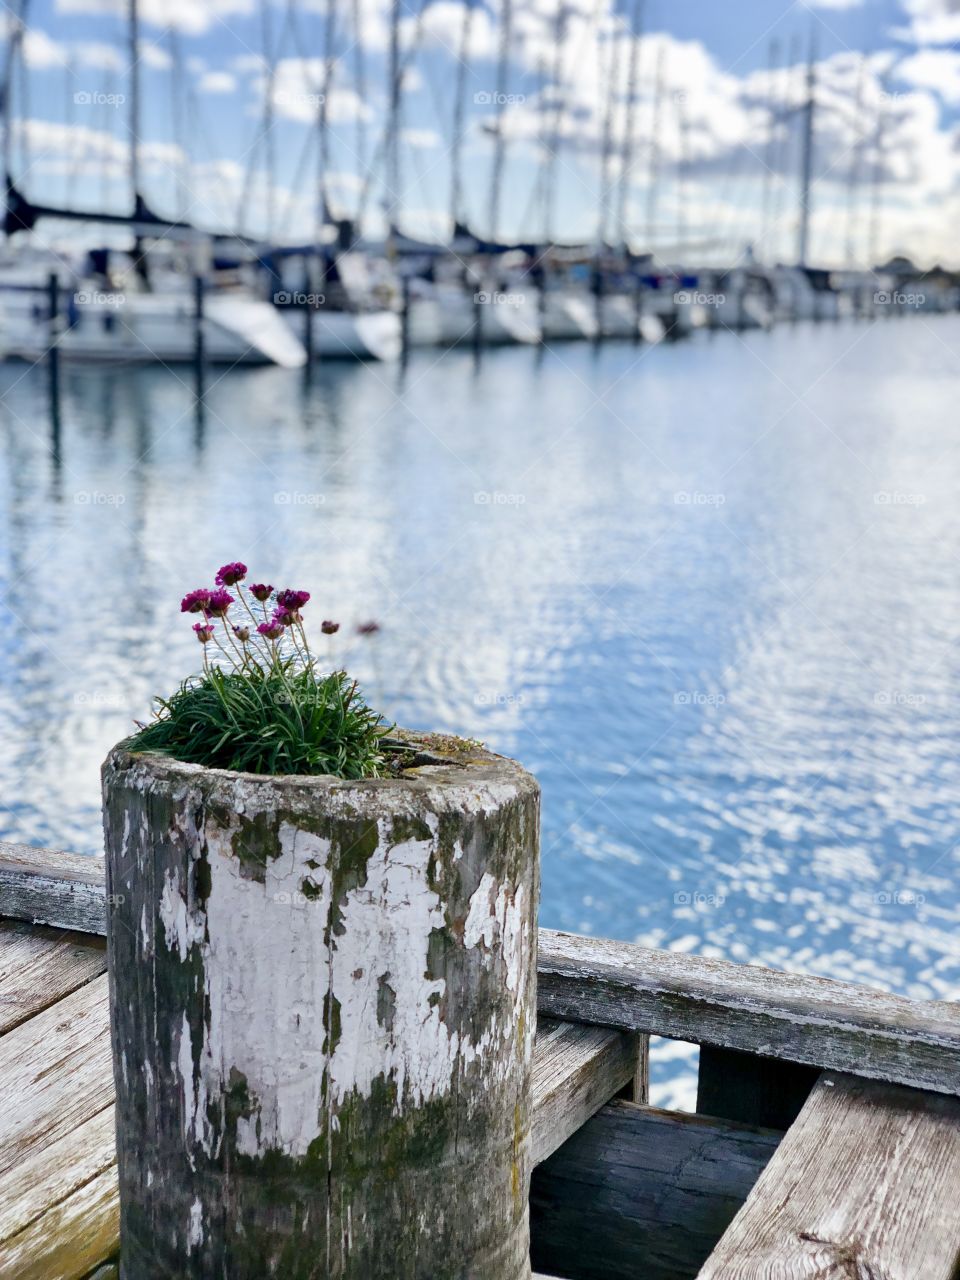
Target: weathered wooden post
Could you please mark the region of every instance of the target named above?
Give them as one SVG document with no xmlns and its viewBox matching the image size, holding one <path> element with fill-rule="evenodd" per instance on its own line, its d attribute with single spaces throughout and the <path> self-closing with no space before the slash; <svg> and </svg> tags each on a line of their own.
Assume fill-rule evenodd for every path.
<svg viewBox="0 0 960 1280">
<path fill-rule="evenodd" d="M 325 777 L 271 777 L 212 770 L 116 748 L 103 767 L 123 1280 L 182 1277 L 388 1280 L 526 1280 L 528 1275 L 529 1090 L 535 1015 L 539 794 L 536 782 L 517 764 L 467 744 L 438 748 L 412 747 L 400 776 L 356 783 Z"/>
</svg>

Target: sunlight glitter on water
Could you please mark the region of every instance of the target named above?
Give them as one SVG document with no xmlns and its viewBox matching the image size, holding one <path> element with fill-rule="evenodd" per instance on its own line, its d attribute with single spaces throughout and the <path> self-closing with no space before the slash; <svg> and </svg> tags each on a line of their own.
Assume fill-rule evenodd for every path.
<svg viewBox="0 0 960 1280">
<path fill-rule="evenodd" d="M 375 616 L 384 628 L 373 644 L 346 641 L 338 650 L 392 719 L 480 737 L 530 766 L 543 783 L 543 924 L 862 981 L 920 997 L 955 998 L 960 988 L 957 669 L 960 628 L 960 460 L 952 415 L 960 382 L 960 317 L 699 338 L 673 347 L 490 351 L 477 372 L 466 354 L 419 356 L 406 371 L 360 366 L 318 371 L 309 389 L 298 375 L 265 368 L 211 376 L 205 423 L 196 422 L 190 387 L 175 372 L 65 370 L 58 464 L 52 453 L 44 370 L 0 367 L 0 597 L 8 614 L 2 640 L 2 838 L 98 852 L 98 765 L 151 699 L 196 666 L 195 642 L 177 612 L 178 597 L 231 557 L 313 590 L 320 616 L 351 624 Z M 672 1091 L 689 1081 L 689 1055 L 680 1050 L 657 1072 Z"/>
</svg>

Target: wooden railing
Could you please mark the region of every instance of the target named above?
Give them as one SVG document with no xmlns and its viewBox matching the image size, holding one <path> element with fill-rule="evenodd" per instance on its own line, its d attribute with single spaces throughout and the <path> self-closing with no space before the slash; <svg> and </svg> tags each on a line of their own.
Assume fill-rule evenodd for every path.
<svg viewBox="0 0 960 1280">
<path fill-rule="evenodd" d="M 546 1084 L 531 1201 L 535 1269 L 545 1274 L 595 1280 L 642 1275 L 648 1280 L 680 1280 L 684 1277 L 761 1277 L 781 1255 L 796 1264 L 783 1275 L 812 1276 L 807 1257 L 830 1261 L 830 1250 L 856 1248 L 860 1273 L 948 1280 L 960 1254 L 960 1226 L 941 1212 L 960 1184 L 960 1005 L 911 1000 L 851 984 L 540 929 L 538 974 L 540 1017 L 634 1033 L 596 1046 L 572 1038 L 561 1090 Z M 101 860 L 0 843 L 0 916 L 99 935 L 105 932 L 108 906 Z M 634 1073 L 630 1099 L 645 1099 L 646 1039 L 651 1034 L 700 1044 L 698 1115 L 671 1112 L 607 1097 Z M 909 1226 L 876 1234 L 876 1216 Z M 844 1242 L 823 1225 L 828 1219 L 843 1225 Z M 799 1170 L 805 1178 L 802 1194 L 794 1190 Z"/>
</svg>

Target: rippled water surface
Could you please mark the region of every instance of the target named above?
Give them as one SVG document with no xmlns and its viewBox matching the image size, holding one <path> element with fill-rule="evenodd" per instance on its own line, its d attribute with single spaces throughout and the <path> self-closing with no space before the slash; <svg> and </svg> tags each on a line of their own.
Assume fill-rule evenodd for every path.
<svg viewBox="0 0 960 1280">
<path fill-rule="evenodd" d="M 476 370 L 468 353 L 422 353 L 405 370 L 355 366 L 320 370 L 308 388 L 300 375 L 274 369 L 210 373 L 204 419 L 198 420 L 190 376 L 180 371 L 63 370 L 59 431 L 51 423 L 46 371 L 0 365 L 0 598 L 3 604 L 0 764 L 1 838 L 99 852 L 98 766 L 108 747 L 199 659 L 177 600 L 226 559 L 243 558 L 257 574 L 311 588 L 313 618 L 379 619 L 383 631 L 373 643 L 346 642 L 338 652 L 396 721 L 478 736 L 529 766 L 543 783 L 543 925 L 858 980 L 921 997 L 956 998 L 960 989 L 958 798 L 960 575 L 960 447 L 956 411 L 960 386 L 960 316 L 719 336 L 653 349 L 622 345 L 490 352 Z M 662 1087 L 688 1098 L 689 1054 L 660 1061 Z"/>
</svg>

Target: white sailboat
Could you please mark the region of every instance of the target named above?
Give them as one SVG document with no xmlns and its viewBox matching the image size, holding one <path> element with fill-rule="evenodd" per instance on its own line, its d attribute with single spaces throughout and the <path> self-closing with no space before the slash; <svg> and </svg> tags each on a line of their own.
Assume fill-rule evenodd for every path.
<svg viewBox="0 0 960 1280">
<path fill-rule="evenodd" d="M 66 271 L 60 259 L 56 260 L 57 302 L 54 315 L 49 282 L 51 270 L 44 270 L 41 257 L 0 265 L 0 356 L 35 361 L 44 357 L 54 345 L 64 359 L 116 363 L 183 363 L 197 358 L 196 303 L 188 281 L 165 276 L 157 289 L 147 289 L 134 273 L 108 281 Z M 243 288 L 210 291 L 204 298 L 201 331 L 204 360 L 219 364 L 275 364 L 290 368 L 301 367 L 307 358 L 302 343 L 275 308 Z"/>
<path fill-rule="evenodd" d="M 378 287 L 371 277 L 368 260 L 364 254 L 351 249 L 335 255 L 323 271 L 316 291 L 303 289 L 303 280 L 293 274 L 293 261 L 281 278 L 282 288 L 273 295 L 280 313 L 302 335 L 314 359 L 358 358 L 389 361 L 398 359 L 403 348 L 400 317 L 379 295 Z"/>
<path fill-rule="evenodd" d="M 458 282 L 428 281 L 415 278 L 411 280 L 407 320 L 407 342 L 413 346 L 450 346 L 479 339 L 485 346 L 515 343 L 532 344 L 541 340 L 535 298 L 521 297 L 478 288 L 472 293 Z"/>
<path fill-rule="evenodd" d="M 543 291 L 541 302 L 541 327 L 544 341 L 558 340 L 595 339 L 598 330 L 596 313 L 591 297 L 585 292 L 572 289 L 555 289 L 548 287 Z"/>
</svg>

